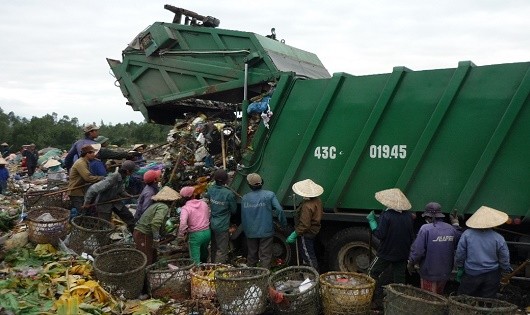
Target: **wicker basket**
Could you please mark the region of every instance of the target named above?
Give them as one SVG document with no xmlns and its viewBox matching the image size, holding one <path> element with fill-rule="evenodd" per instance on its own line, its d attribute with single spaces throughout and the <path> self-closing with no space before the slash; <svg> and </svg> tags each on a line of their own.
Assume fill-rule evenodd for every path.
<svg viewBox="0 0 530 315">
<path fill-rule="evenodd" d="M 141 293 L 145 278 L 145 270 L 147 259 L 145 254 L 135 249 L 116 249 L 107 251 L 96 257 L 93 264 L 95 276 L 109 292 L 118 297 L 122 296 L 127 299 L 136 299 Z"/>
<path fill-rule="evenodd" d="M 125 243 L 122 242 L 118 243 L 113 243 L 111 244 L 98 247 L 94 250 L 92 256 L 95 257 L 101 254 L 110 250 L 117 249 L 121 249 L 125 248 L 136 249 L 136 245 L 133 243 Z"/>
<path fill-rule="evenodd" d="M 66 203 L 67 195 L 65 191 L 58 192 L 47 190 L 37 190 L 35 191 L 29 191 L 24 194 L 24 205 L 27 210 L 43 207 L 55 207 L 66 208 Z"/>
<path fill-rule="evenodd" d="M 271 299 L 271 303 L 275 314 L 279 314 L 294 315 L 298 314 L 307 315 L 316 315 L 320 314 L 319 278 L 319 274 L 314 268 L 306 266 L 292 266 L 280 270 L 270 276 L 269 281 L 269 291 L 276 292 L 282 292 L 283 296 L 280 300 Z M 286 286 L 290 282 L 301 282 L 307 279 L 311 280 L 311 286 L 301 291 L 283 292 L 281 288 Z"/>
<path fill-rule="evenodd" d="M 166 299 L 170 298 L 179 301 L 190 299 L 191 289 L 191 276 L 190 271 L 194 264 L 193 260 L 188 258 L 180 258 L 182 259 L 166 260 L 161 260 L 147 267 L 146 270 L 150 294 L 152 298 L 164 298 Z"/>
<path fill-rule="evenodd" d="M 458 315 L 463 314 L 467 315 L 496 314 L 504 314 L 506 315 L 517 314 L 517 306 L 508 302 L 494 299 L 474 297 L 463 295 L 456 296 L 450 296 L 448 300 L 449 315 Z"/>
<path fill-rule="evenodd" d="M 78 216 L 73 218 L 71 222 L 72 226 L 72 230 L 69 238 L 68 247 L 75 251 L 76 253 L 80 254 L 84 252 L 88 254 L 92 255 L 95 249 L 102 246 L 110 244 L 111 241 L 110 236 L 114 229 L 114 225 L 104 219 L 87 216 Z"/>
<path fill-rule="evenodd" d="M 230 265 L 222 264 L 205 264 L 201 264 L 193 267 L 190 272 L 191 274 L 191 299 L 209 299 L 216 300 L 215 282 L 215 278 L 214 274 L 216 270 L 232 268 Z"/>
<path fill-rule="evenodd" d="M 369 313 L 373 294 L 375 290 L 375 280 L 364 274 L 352 272 L 329 272 L 321 275 L 319 281 L 324 313 L 325 315 L 336 314 L 365 314 Z"/>
<path fill-rule="evenodd" d="M 402 284 L 391 284 L 384 287 L 385 294 L 384 303 L 384 308 L 385 314 L 393 315 L 408 314 L 415 315 L 413 314 L 422 315 L 424 314 L 443 315 L 447 314 L 447 299 L 440 295 L 418 288 Z"/>
<path fill-rule="evenodd" d="M 39 244 L 45 244 L 47 243 L 55 245 L 59 239 L 65 237 L 68 232 L 68 221 L 70 213 L 67 209 L 56 207 L 45 207 L 47 208 L 34 209 L 27 214 L 28 224 L 28 237 L 30 241 Z M 39 217 L 46 213 L 50 214 L 53 220 L 39 220 Z"/>
<path fill-rule="evenodd" d="M 246 267 L 244 268 L 234 268 L 215 271 L 215 285 L 217 296 L 221 310 L 224 314 L 239 315 L 249 315 L 260 314 L 264 312 L 267 304 L 267 289 L 270 272 L 267 268 Z"/>
</svg>

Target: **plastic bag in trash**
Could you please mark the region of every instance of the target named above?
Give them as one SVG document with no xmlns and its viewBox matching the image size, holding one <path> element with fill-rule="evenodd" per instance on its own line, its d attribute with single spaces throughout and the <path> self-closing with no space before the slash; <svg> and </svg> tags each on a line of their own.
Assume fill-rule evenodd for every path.
<svg viewBox="0 0 530 315">
<path fill-rule="evenodd" d="M 265 96 L 267 97 L 264 97 L 259 101 L 254 102 L 250 104 L 249 105 L 247 109 L 247 114 L 258 114 L 263 112 L 267 110 L 268 108 L 269 103 L 270 99 L 270 96 Z"/>
</svg>

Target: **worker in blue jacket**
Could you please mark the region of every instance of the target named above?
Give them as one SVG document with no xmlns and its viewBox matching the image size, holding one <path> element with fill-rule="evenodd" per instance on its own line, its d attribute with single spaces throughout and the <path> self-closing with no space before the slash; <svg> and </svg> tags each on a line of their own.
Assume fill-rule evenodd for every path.
<svg viewBox="0 0 530 315">
<path fill-rule="evenodd" d="M 458 294 L 487 298 L 495 298 L 500 288 L 500 282 L 502 273 L 509 273 L 513 271 L 510 262 L 509 252 L 507 244 L 504 238 L 500 234 L 493 230 L 494 227 L 504 224 L 508 219 L 508 215 L 501 211 L 486 206 L 482 206 L 466 221 L 466 225 L 470 228 L 464 231 L 458 243 L 457 250 L 455 256 L 455 263 L 458 270 L 457 277 L 457 281 L 460 280 L 460 285 L 458 289 Z"/>
<path fill-rule="evenodd" d="M 277 216 L 282 227 L 287 228 L 287 223 L 286 218 L 282 208 L 274 192 L 262 189 L 263 181 L 260 175 L 256 173 L 252 173 L 247 176 L 247 181 L 252 191 L 246 194 L 242 197 L 241 208 L 241 214 L 242 224 L 247 240 L 248 255 L 247 256 L 247 265 L 253 267 L 259 263 L 260 267 L 267 268 L 271 267 L 273 238 L 275 231 L 273 216 Z"/>
<path fill-rule="evenodd" d="M 64 162 L 65 167 L 69 172 L 75 162 L 81 155 L 82 151 L 82 147 L 88 145 L 96 144 L 95 138 L 99 136 L 99 127 L 93 124 L 88 124 L 83 127 L 84 138 L 76 141 L 72 146 L 65 157 Z"/>
<path fill-rule="evenodd" d="M 456 214 L 451 214 L 451 225 L 443 221 L 444 215 L 441 210 L 441 204 L 434 202 L 430 202 L 425 207 L 422 217 L 424 217 L 427 223 L 422 225 L 412 246 L 408 261 L 407 268 L 410 274 L 416 271 L 416 266 L 419 265 L 420 284 L 422 289 L 438 294 L 442 294 L 446 284 L 450 277 L 453 267 L 455 249 L 461 234 L 458 218 Z"/>
<path fill-rule="evenodd" d="M 398 187 L 377 192 L 374 198 L 388 208 L 379 216 L 379 223 L 375 220 L 375 215 L 373 211 L 367 216 L 368 221 L 375 237 L 379 238 L 380 242 L 376 257 L 372 262 L 369 268 L 368 272 L 370 276 L 377 280 L 382 272 L 389 266 L 392 266 L 393 278 L 393 283 L 405 283 L 406 277 L 406 267 L 410 249 L 412 243 L 414 238 L 413 223 L 413 218 L 411 213 L 407 211 L 411 208 L 411 204 Z"/>
</svg>

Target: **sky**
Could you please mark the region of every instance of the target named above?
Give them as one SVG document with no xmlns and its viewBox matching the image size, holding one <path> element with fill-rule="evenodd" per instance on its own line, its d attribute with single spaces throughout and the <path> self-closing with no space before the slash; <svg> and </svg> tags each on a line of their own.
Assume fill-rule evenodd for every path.
<svg viewBox="0 0 530 315">
<path fill-rule="evenodd" d="M 267 36 L 273 26 L 276 30 L 277 38 L 292 46 L 315 53 L 330 73 L 340 72 L 361 75 L 392 72 L 393 67 L 402 66 L 415 70 L 455 68 L 459 61 L 469 60 L 479 65 L 530 61 L 530 0 L 399 0 L 374 0 L 370 1 L 332 0 L 327 1 L 299 0 L 238 1 L 234 0 L 200 1 L 182 0 L 172 3 L 167 0 L 98 0 L 86 1 L 64 0 L 18 0 L 0 2 L 0 107 L 5 114 L 12 111 L 17 115 L 29 119 L 33 116 L 41 117 L 54 112 L 60 117 L 78 118 L 81 124 L 94 122 L 112 124 L 144 121 L 143 116 L 126 105 L 126 101 L 117 86 L 105 58 L 121 60 L 121 52 L 135 36 L 155 21 L 171 22 L 174 14 L 164 9 L 166 3 L 207 16 L 214 16 L 220 20 L 220 28 L 253 32 Z"/>
</svg>

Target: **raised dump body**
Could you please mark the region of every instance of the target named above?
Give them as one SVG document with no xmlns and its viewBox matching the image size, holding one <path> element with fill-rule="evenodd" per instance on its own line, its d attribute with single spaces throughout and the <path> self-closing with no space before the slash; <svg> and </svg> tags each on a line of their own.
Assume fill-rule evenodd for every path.
<svg viewBox="0 0 530 315">
<path fill-rule="evenodd" d="M 400 187 L 410 200 L 414 211 L 422 211 L 425 204 L 431 201 L 438 201 L 446 213 L 456 208 L 460 214 L 470 215 L 483 204 L 507 212 L 511 217 L 528 223 L 530 204 L 530 62 L 477 66 L 468 61 L 460 62 L 456 68 L 418 71 L 396 66 L 392 73 L 358 76 L 338 72 L 331 77 L 315 55 L 286 45 L 273 39 L 250 33 L 171 23 L 157 22 L 138 36 L 136 48 L 129 47 L 123 51 L 123 61 L 108 60 L 124 95 L 135 110 L 141 110 L 146 118 L 154 122 L 171 124 L 185 113 L 212 110 L 242 110 L 246 116 L 247 99 L 262 94 L 272 83 L 276 86 L 269 104 L 273 113 L 267 129 L 262 124 L 247 146 L 242 147 L 243 159 L 231 186 L 241 195 L 248 191 L 244 175 L 253 172 L 261 173 L 266 189 L 275 191 L 283 206 L 292 209 L 292 183 L 309 177 L 324 187 L 322 198 L 327 212 L 320 238 L 327 251 L 330 269 L 365 271 L 369 261 L 369 235 L 364 216 L 369 210 L 383 208 L 374 198 L 374 192 L 393 187 Z M 242 130 L 247 130 L 245 115 Z"/>
<path fill-rule="evenodd" d="M 293 72 L 300 76 L 308 78 L 327 78 L 331 76 L 315 54 L 292 47 L 270 38 L 252 33 L 219 29 L 211 27 L 170 23 L 156 22 L 138 35 L 123 52 L 123 62 L 107 59 L 123 94 L 128 99 L 128 103 L 135 111 L 140 111 L 148 121 L 164 124 L 172 124 L 185 113 L 202 111 L 207 112 L 225 109 L 236 110 L 243 99 L 245 86 L 248 98 L 259 95 L 268 87 L 267 82 L 273 81 L 283 73 Z M 248 71 L 244 72 L 246 64 Z"/>
</svg>

